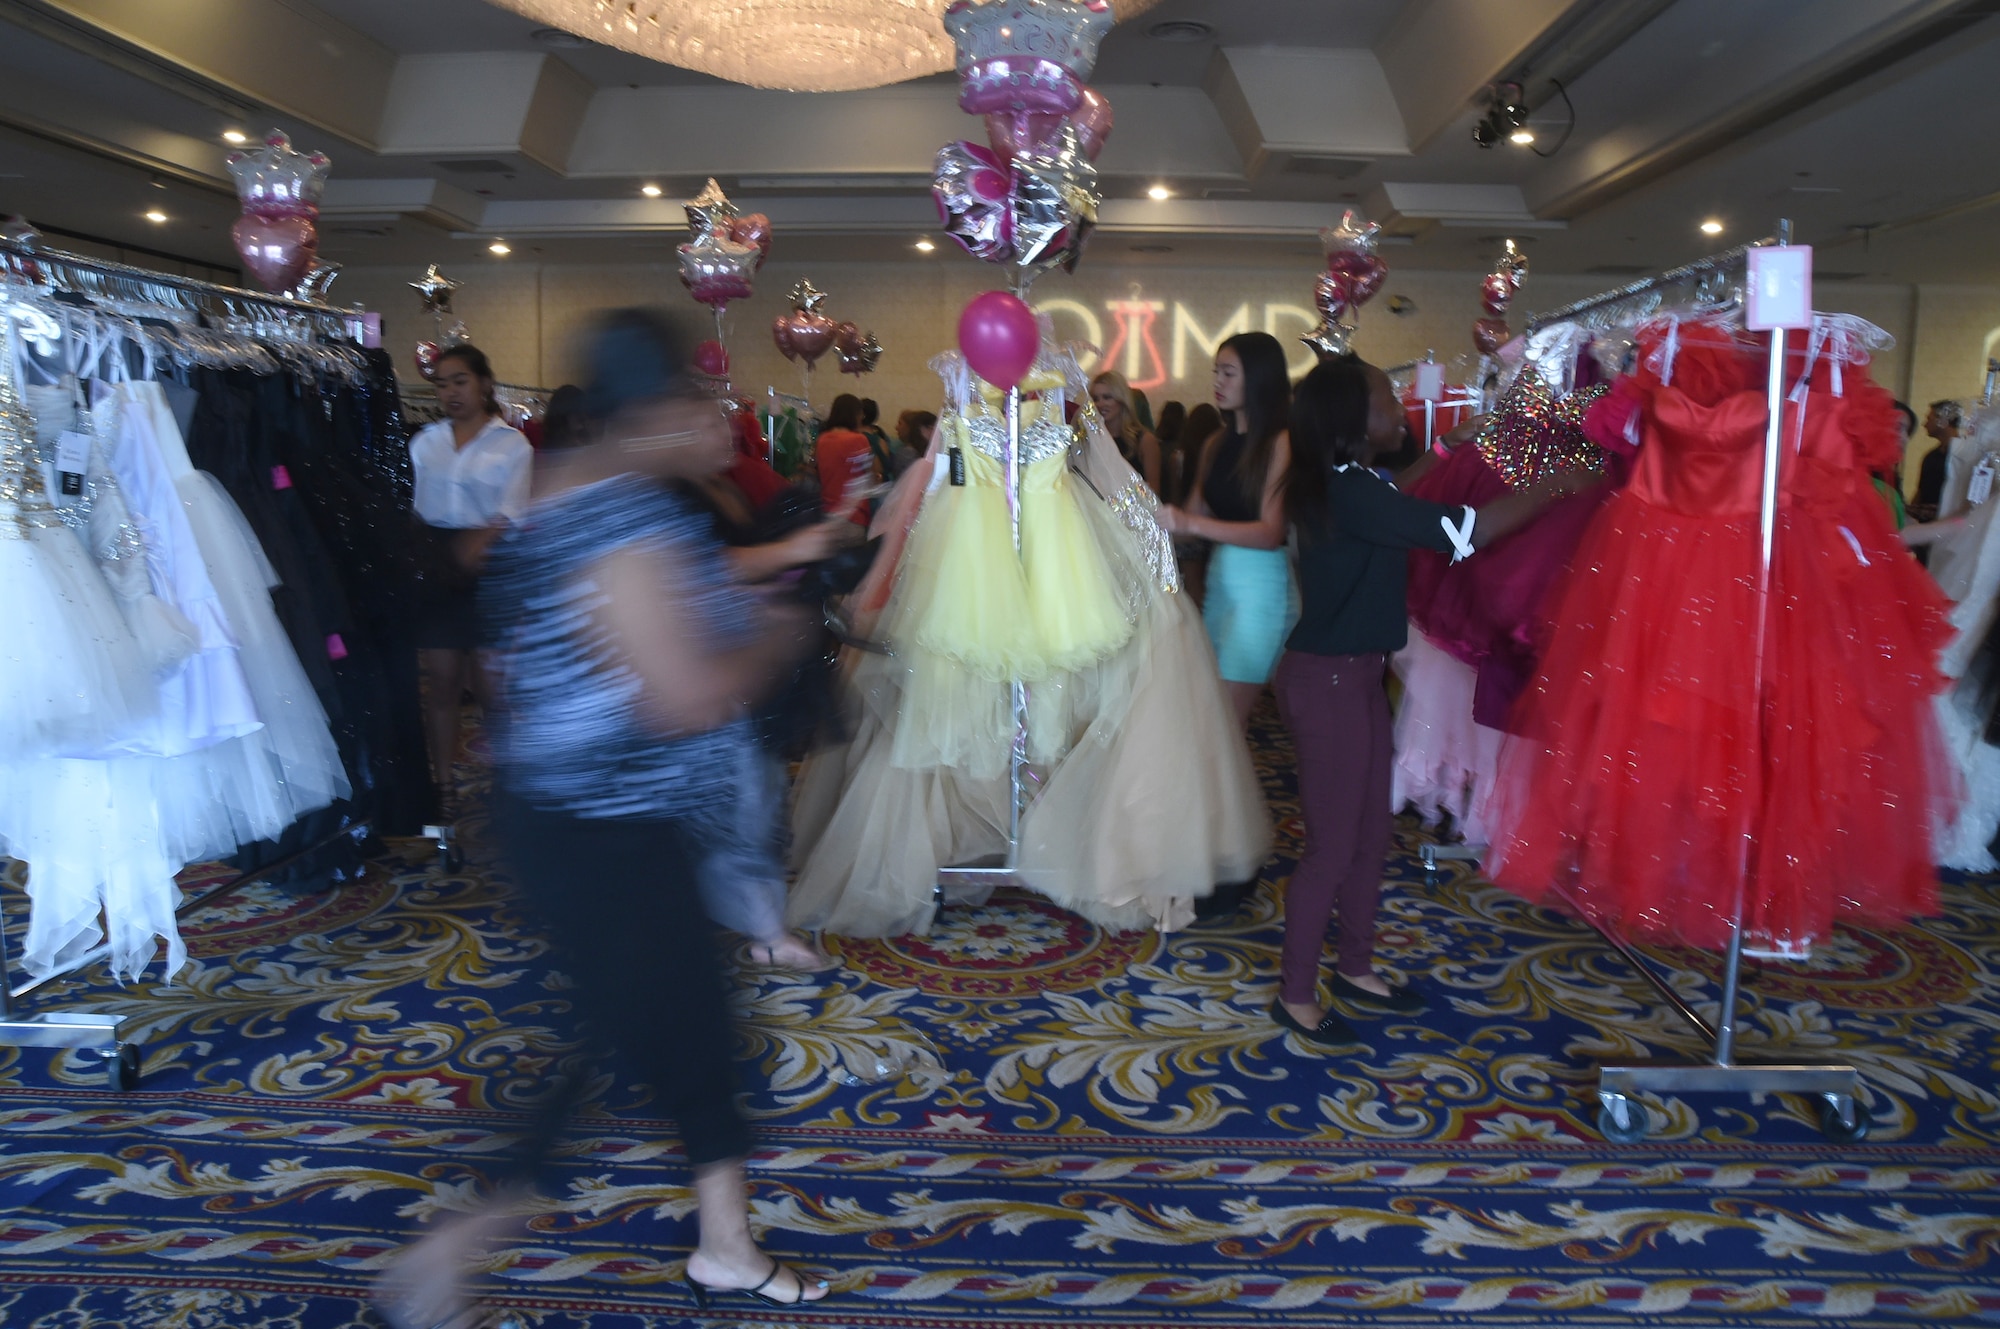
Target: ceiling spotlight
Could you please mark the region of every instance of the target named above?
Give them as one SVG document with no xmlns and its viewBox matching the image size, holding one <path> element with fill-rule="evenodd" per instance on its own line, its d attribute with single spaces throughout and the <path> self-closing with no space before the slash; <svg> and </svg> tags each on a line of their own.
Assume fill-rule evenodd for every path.
<svg viewBox="0 0 2000 1329">
<path fill-rule="evenodd" d="M 1724 223 L 1716 219 L 1710 219 L 1701 223 L 1699 229 L 1704 234 L 1712 236 L 1721 234 L 1725 229 Z"/>
<path fill-rule="evenodd" d="M 1524 126 L 1513 131 L 1509 136 L 1509 142 L 1519 146 L 1530 146 L 1536 141 L 1536 136 L 1532 130 Z"/>
<path fill-rule="evenodd" d="M 928 254 L 934 251 L 936 247 L 934 243 L 927 238 L 921 238 L 915 242 L 914 248 L 919 252 Z"/>
<path fill-rule="evenodd" d="M 242 145 L 248 142 L 248 136 L 242 131 L 235 129 L 224 130 L 221 136 L 224 141 L 232 145 Z"/>
<path fill-rule="evenodd" d="M 1204 41 L 1213 35 L 1214 29 L 1206 23 L 1188 20 L 1171 20 L 1154 24 L 1147 31 L 1147 35 L 1156 40 L 1172 43 L 1192 43 Z"/>
<path fill-rule="evenodd" d="M 505 256 L 511 253 L 511 247 L 503 240 L 497 239 L 488 246 L 489 252 L 497 256 Z"/>
<path fill-rule="evenodd" d="M 1170 198 L 1172 194 L 1168 187 L 1163 184 L 1155 184 L 1147 190 L 1148 197 L 1155 201 L 1164 201 Z"/>
<path fill-rule="evenodd" d="M 664 191 L 660 185 L 648 183 L 641 186 L 640 192 L 647 198 L 660 198 Z"/>
<path fill-rule="evenodd" d="M 163 211 L 156 208 L 147 211 L 144 215 L 145 219 L 155 224 L 163 224 L 169 221 L 169 216 Z"/>
</svg>

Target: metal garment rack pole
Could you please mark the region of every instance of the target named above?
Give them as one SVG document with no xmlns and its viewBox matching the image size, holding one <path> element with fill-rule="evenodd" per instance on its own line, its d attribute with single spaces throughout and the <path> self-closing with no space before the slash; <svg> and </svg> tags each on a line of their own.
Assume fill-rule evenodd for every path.
<svg viewBox="0 0 2000 1329">
<path fill-rule="evenodd" d="M 105 944 L 91 949 L 60 970 L 10 990 L 5 980 L 10 964 L 4 915 L 0 915 L 0 1046 L 95 1050 L 113 1064 L 114 1086 L 128 1089 L 136 1083 L 138 1067 L 137 1047 L 121 1037 L 125 1017 L 88 1012 L 51 1011 L 31 1014 L 15 1014 L 10 1001 L 46 983 L 73 973 L 105 956 L 109 948 Z M 372 820 L 364 819 L 344 827 L 309 846 L 264 866 L 245 871 L 184 901 L 175 911 L 177 918 L 323 850 L 344 836 L 359 839 L 370 831 Z"/>
<path fill-rule="evenodd" d="M 958 886 L 996 886 L 1021 884 L 1018 874 L 1019 849 L 1027 767 L 1027 724 L 1029 697 L 1027 685 L 1018 679 L 1011 684 L 1013 732 L 1009 762 L 1009 818 L 1006 853 L 1002 864 L 941 867 L 933 892 L 933 927 L 946 902 L 946 888 Z M 1022 394 L 1018 384 L 1008 390 L 1005 403 L 1007 450 L 1004 473 L 1013 548 L 1018 558 L 1022 549 L 1022 531 L 1020 451 Z"/>
<path fill-rule="evenodd" d="M 304 316 L 324 325 L 321 331 L 350 340 L 356 312 L 328 304 L 222 285 L 93 258 L 0 236 L 0 253 L 16 258 L 18 266 L 35 265 L 46 285 L 88 297 L 153 304 L 218 317 L 230 316 L 233 305 L 254 305 L 296 316 Z"/>
<path fill-rule="evenodd" d="M 1600 1132 L 1609 1140 L 1627 1144 L 1643 1139 L 1650 1130 L 1649 1113 L 1636 1094 L 1726 1094 L 1793 1093 L 1819 1098 L 1821 1131 L 1835 1142 L 1852 1142 L 1865 1136 L 1869 1118 L 1858 1096 L 1860 1079 L 1857 1067 L 1841 1064 L 1759 1064 L 1738 1062 L 1736 1053 L 1750 842 L 1758 827 L 1746 825 L 1735 870 L 1735 894 L 1718 1017 L 1711 1028 L 1635 949 L 1592 923 L 1593 928 L 1713 1046 L 1713 1059 L 1707 1063 L 1649 1062 L 1599 1067 Z M 1766 385 L 1767 413 L 1760 513 L 1759 619 L 1753 653 L 1753 691 L 1760 710 L 1767 671 L 1766 648 L 1782 454 L 1787 332 L 1771 331 Z M 1790 221 L 1779 221 L 1775 239 L 1757 242 L 1531 318 L 1530 330 L 1645 293 L 1735 267 L 1759 244 L 1790 244 Z"/>
</svg>

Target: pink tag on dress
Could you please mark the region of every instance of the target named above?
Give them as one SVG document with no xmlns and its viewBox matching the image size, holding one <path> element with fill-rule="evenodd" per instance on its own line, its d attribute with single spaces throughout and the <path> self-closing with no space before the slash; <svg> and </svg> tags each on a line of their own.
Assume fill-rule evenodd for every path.
<svg viewBox="0 0 2000 1329">
<path fill-rule="evenodd" d="M 344 660 L 349 654 L 340 633 L 328 634 L 326 641 L 327 652 L 330 659 L 336 661 Z"/>
<path fill-rule="evenodd" d="M 271 474 L 273 489 L 280 491 L 292 488 L 292 481 L 286 466 L 281 464 L 272 467 Z"/>
</svg>

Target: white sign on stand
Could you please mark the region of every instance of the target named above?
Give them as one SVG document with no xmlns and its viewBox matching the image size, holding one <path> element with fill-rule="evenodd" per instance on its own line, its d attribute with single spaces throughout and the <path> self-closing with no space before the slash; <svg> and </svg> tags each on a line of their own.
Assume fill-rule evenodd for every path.
<svg viewBox="0 0 2000 1329">
<path fill-rule="evenodd" d="M 1413 390 L 1414 398 L 1419 401 L 1434 402 L 1442 400 L 1445 394 L 1444 367 L 1441 363 L 1426 361 L 1416 364 Z"/>
<path fill-rule="evenodd" d="M 1812 321 L 1812 246 L 1763 246 L 1749 249 L 1747 259 L 1746 326 L 1751 331 L 1810 328 Z"/>
</svg>

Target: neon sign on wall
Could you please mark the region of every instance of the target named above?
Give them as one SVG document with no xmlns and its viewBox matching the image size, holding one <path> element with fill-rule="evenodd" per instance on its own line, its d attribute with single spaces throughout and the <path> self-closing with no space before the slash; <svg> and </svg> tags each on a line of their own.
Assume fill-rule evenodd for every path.
<svg viewBox="0 0 2000 1329">
<path fill-rule="evenodd" d="M 1085 342 L 1102 350 L 1095 356 L 1085 357 L 1083 368 L 1093 374 L 1101 367 L 1120 371 L 1135 389 L 1145 390 L 1205 376 L 1218 346 L 1229 337 L 1251 330 L 1267 331 L 1288 348 L 1289 370 L 1295 377 L 1311 369 L 1315 355 L 1296 339 L 1315 325 L 1318 316 L 1303 306 L 1285 302 L 1242 302 L 1220 320 L 1199 314 L 1185 302 L 1149 299 L 1136 290 L 1126 298 L 1105 300 L 1098 310 L 1079 300 L 1057 298 L 1039 301 L 1033 307 L 1053 318 L 1057 340 Z"/>
</svg>

